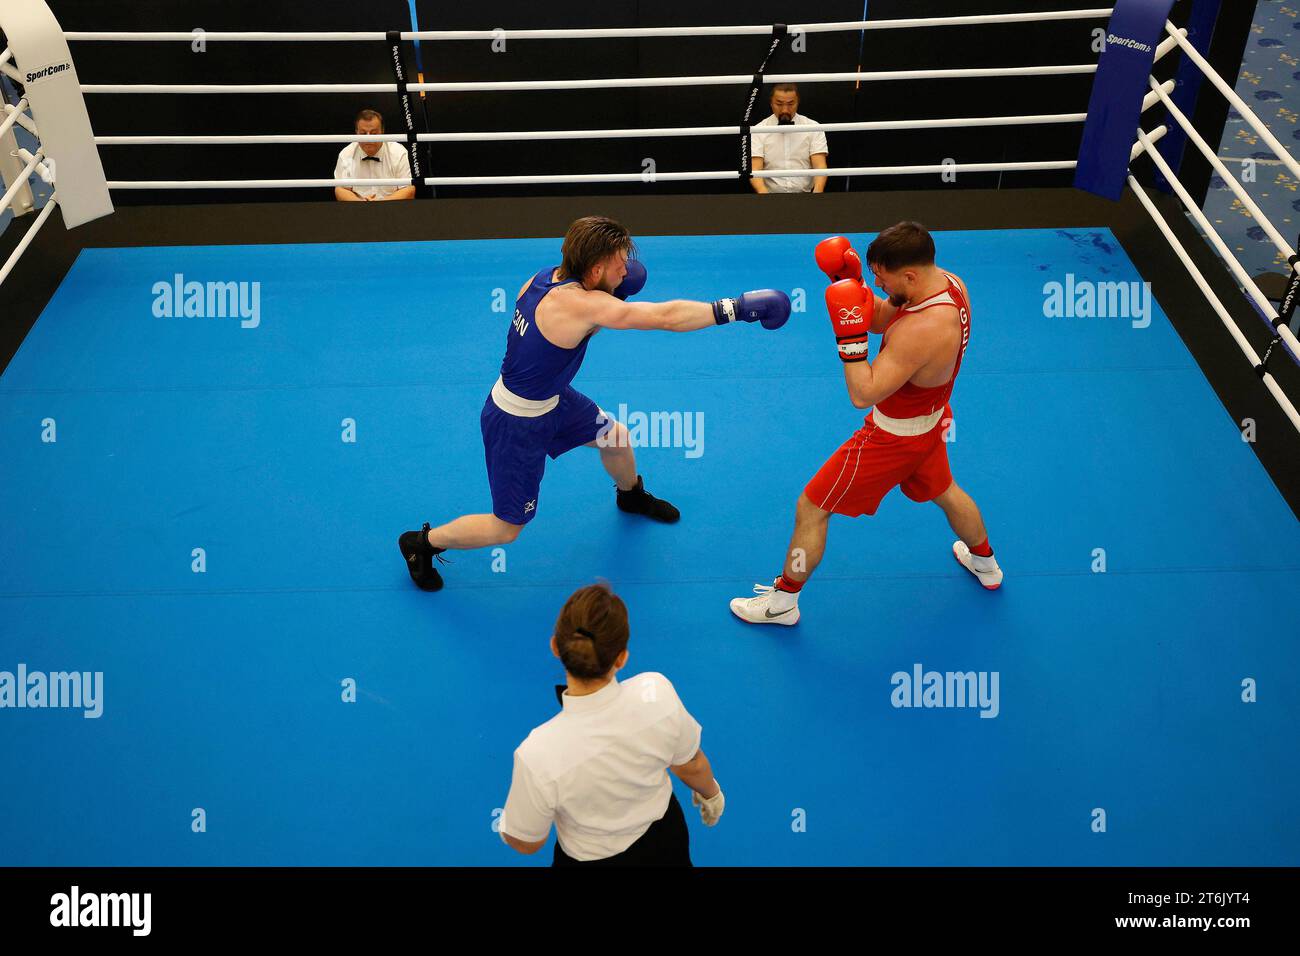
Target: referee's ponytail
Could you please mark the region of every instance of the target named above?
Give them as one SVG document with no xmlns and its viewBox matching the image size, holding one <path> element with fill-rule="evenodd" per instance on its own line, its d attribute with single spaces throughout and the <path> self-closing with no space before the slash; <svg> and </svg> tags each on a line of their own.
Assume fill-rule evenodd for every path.
<svg viewBox="0 0 1300 956">
<path fill-rule="evenodd" d="M 624 602 L 603 583 L 582 587 L 570 596 L 559 614 L 554 633 L 559 654 L 565 669 L 575 677 L 586 680 L 604 677 L 627 646 L 629 635 L 628 617 Z"/>
</svg>

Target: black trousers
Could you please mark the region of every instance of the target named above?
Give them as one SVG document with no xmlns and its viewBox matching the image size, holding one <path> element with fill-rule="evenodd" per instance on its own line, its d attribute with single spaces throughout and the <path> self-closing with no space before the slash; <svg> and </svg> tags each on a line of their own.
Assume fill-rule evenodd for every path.
<svg viewBox="0 0 1300 956">
<path fill-rule="evenodd" d="M 663 817 L 651 825 L 648 830 L 623 852 L 607 858 L 588 861 L 575 860 L 564 853 L 557 838 L 554 847 L 553 866 L 692 866 L 689 853 L 689 833 L 681 807 L 673 793 Z"/>
</svg>

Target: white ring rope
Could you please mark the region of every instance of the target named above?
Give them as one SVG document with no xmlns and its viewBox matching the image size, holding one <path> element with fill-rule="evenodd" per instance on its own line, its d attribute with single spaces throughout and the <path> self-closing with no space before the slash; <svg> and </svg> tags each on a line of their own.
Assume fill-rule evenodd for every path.
<svg viewBox="0 0 1300 956">
<path fill-rule="evenodd" d="M 19 108 L 6 103 L 2 104 L 6 113 L 9 114 L 10 119 L 16 119 L 17 124 L 21 126 L 34 136 L 39 137 L 39 133 L 33 119 L 24 112 L 23 104 L 26 104 L 27 100 L 22 100 Z"/>
<path fill-rule="evenodd" d="M 6 103 L 4 105 L 5 111 L 8 115 L 0 124 L 0 137 L 4 136 L 12 127 L 20 121 L 20 117 L 25 117 L 23 112 L 27 107 L 28 103 L 27 99 L 23 98 L 19 102 L 16 107 Z"/>
<path fill-rule="evenodd" d="M 24 154 L 30 157 L 23 171 L 16 177 L 0 199 L 0 213 L 4 212 L 10 205 L 14 197 L 20 189 L 24 187 L 32 173 L 37 167 L 43 157 L 43 150 L 39 148 L 34 155 L 20 149 L 20 154 Z"/>
<path fill-rule="evenodd" d="M 433 186 L 651 182 L 660 181 L 733 180 L 741 179 L 741 173 L 734 169 L 717 171 L 551 175 L 490 176 L 482 177 L 425 177 L 420 183 Z M 749 178 L 898 175 L 942 173 L 1057 170 L 1074 169 L 1078 163 L 1074 160 L 1057 161 L 994 163 L 960 163 L 902 166 L 754 170 Z M 336 186 L 406 186 L 412 184 L 410 179 L 376 179 L 311 179 L 188 181 L 108 181 L 109 189 L 217 189 L 240 188 L 326 188 Z"/>
<path fill-rule="evenodd" d="M 1171 116 L 1182 128 L 1196 147 L 1265 231 L 1276 247 L 1289 260 L 1295 253 L 1285 239 L 1215 153 L 1186 116 L 1166 94 L 1159 92 L 1160 98 Z M 1300 271 L 1299 261 L 1291 270 Z M 1151 78 L 1153 89 L 1157 89 L 1155 79 Z"/>
<path fill-rule="evenodd" d="M 644 138 L 683 136 L 740 135 L 740 126 L 481 132 L 421 133 L 416 136 L 418 142 L 531 141 L 538 140 Z M 96 145 L 176 145 L 180 144 L 229 145 L 306 144 L 343 144 L 355 142 L 409 142 L 405 133 L 366 135 L 346 134 L 145 135 L 95 136 Z M 870 131 L 996 126 L 1061 124 L 1086 121 L 1086 112 L 1036 115 L 808 124 L 789 124 L 765 129 L 763 133 L 790 134 L 805 132 Z M 1154 90 L 1143 99 L 1143 113 L 1160 100 Z M 1176 87 L 1172 79 L 1160 86 L 1167 93 Z"/>
<path fill-rule="evenodd" d="M 1144 132 L 1139 129 L 1137 136 L 1145 150 L 1218 253 L 1243 288 L 1267 317 L 1276 318 L 1278 314 L 1271 301 L 1263 293 L 1230 250 L 1167 163 Z M 1292 351 L 1295 357 L 1300 358 L 1300 342 L 1285 324 L 1278 324 L 1275 331 Z"/>
<path fill-rule="evenodd" d="M 1168 127 L 1165 125 L 1161 125 L 1150 132 L 1148 135 L 1152 143 L 1158 142 L 1161 139 L 1168 133 Z M 1136 159 L 1144 150 L 1142 143 L 1135 141 L 1130 153 L 1130 162 Z"/>
<path fill-rule="evenodd" d="M 57 204 L 57 191 L 51 195 L 35 220 L 11 253 L 4 265 L 0 270 L 0 283 L 3 283 L 33 240 L 41 227 L 49 217 Z"/>
<path fill-rule="evenodd" d="M 1228 100 L 1273 150 L 1296 178 L 1300 178 L 1300 165 L 1284 146 L 1250 108 L 1223 79 L 1212 66 L 1186 39 L 1184 31 L 1179 31 L 1166 21 L 1166 30 L 1176 41 L 1185 55 L 1193 61 L 1211 82 Z"/>
<path fill-rule="evenodd" d="M 418 133 L 416 139 L 420 142 L 451 142 L 647 138 L 687 136 L 740 135 L 742 127 L 728 126 L 484 132 Z M 808 132 L 871 131 L 992 126 L 1044 125 L 1083 122 L 1087 113 L 1065 113 L 1036 115 L 831 123 L 789 124 L 764 128 L 762 133 L 793 134 Z M 408 142 L 406 134 L 395 133 L 366 136 L 354 134 L 309 134 L 198 136 L 95 136 L 96 145 L 206 144 L 211 145 L 262 144 L 343 144 L 355 142 Z"/>
<path fill-rule="evenodd" d="M 1177 46 L 1177 40 L 1174 36 L 1170 36 L 1157 45 L 1153 62 L 1158 62 Z M 1184 39 L 1187 35 L 1187 30 L 1181 27 L 1177 32 Z"/>
<path fill-rule="evenodd" d="M 577 80 L 498 81 L 409 83 L 405 87 L 410 93 L 443 92 L 556 91 L 561 90 L 693 86 L 751 86 L 754 80 L 753 74 L 694 76 L 601 78 Z M 780 74 L 766 74 L 763 79 L 769 84 L 862 81 L 874 82 L 921 79 L 949 79 L 1090 74 L 1097 72 L 1097 64 L 1081 64 L 930 70 Z M 82 84 L 82 94 L 254 94 L 303 93 L 398 93 L 396 83 L 330 84 Z"/>
<path fill-rule="evenodd" d="M 25 162 L 36 161 L 32 171 L 48 184 L 54 184 L 53 170 L 40 160 L 47 158 L 41 150 L 37 150 L 40 155 L 35 156 L 23 147 L 19 147 L 16 151 L 16 156 Z M 55 161 L 50 159 L 51 164 Z"/>
<path fill-rule="evenodd" d="M 770 25 L 677 27 L 448 31 L 409 31 L 398 34 L 402 41 L 481 41 L 533 39 L 646 38 L 771 35 Z M 1032 22 L 1108 18 L 1114 10 L 1110 7 L 1058 11 L 864 21 L 848 21 L 791 25 L 786 28 L 791 33 L 819 33 Z M 64 37 L 71 41 L 175 41 L 192 42 L 199 36 L 212 41 L 380 42 L 388 39 L 386 32 L 211 32 L 197 31 L 130 32 L 66 31 Z"/>
<path fill-rule="evenodd" d="M 1129 174 L 1127 183 L 1147 211 L 1173 250 L 1182 262 L 1196 284 L 1253 367 L 1257 367 L 1261 360 L 1223 305 L 1157 208 L 1133 175 Z M 1271 373 L 1265 371 L 1261 378 L 1266 387 L 1295 427 L 1300 432 L 1300 413 L 1285 394 Z"/>
</svg>

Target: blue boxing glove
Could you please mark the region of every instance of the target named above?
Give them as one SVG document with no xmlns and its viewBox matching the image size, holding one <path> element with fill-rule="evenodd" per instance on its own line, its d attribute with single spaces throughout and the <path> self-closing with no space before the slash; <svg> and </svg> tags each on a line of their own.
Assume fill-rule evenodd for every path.
<svg viewBox="0 0 1300 956">
<path fill-rule="evenodd" d="M 735 321 L 759 322 L 767 329 L 774 330 L 785 324 L 791 312 L 791 304 L 788 296 L 782 291 L 770 289 L 745 292 L 739 298 L 723 298 L 712 303 L 715 321 L 719 325 Z"/>
<path fill-rule="evenodd" d="M 626 262 L 626 276 L 612 294 L 619 299 L 624 301 L 641 291 L 647 281 L 647 271 L 645 267 L 639 260 L 629 258 Z"/>
</svg>

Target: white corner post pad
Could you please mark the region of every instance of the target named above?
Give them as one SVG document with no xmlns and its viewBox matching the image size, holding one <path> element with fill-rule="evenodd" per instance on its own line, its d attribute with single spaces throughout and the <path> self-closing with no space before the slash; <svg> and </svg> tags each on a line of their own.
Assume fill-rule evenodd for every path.
<svg viewBox="0 0 1300 956">
<path fill-rule="evenodd" d="M 63 31 L 44 0 L 3 0 L 0 4 L 0 28 L 6 34 L 47 162 L 53 159 L 60 206 L 67 229 L 114 212 L 79 81 Z"/>
</svg>

